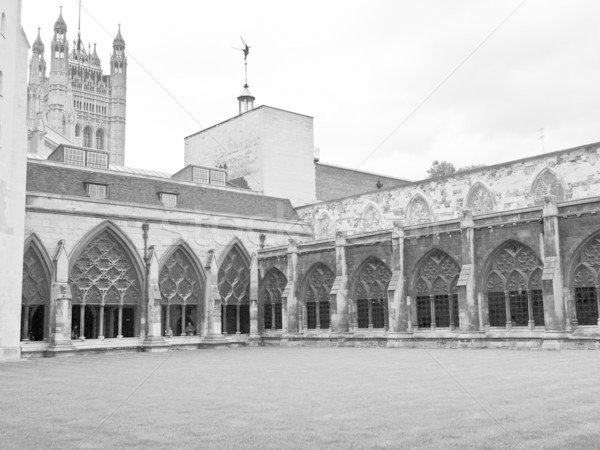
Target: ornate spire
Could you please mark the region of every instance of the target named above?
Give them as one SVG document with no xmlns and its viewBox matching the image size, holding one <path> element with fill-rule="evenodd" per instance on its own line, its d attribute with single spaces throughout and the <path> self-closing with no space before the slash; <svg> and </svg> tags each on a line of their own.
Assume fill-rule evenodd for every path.
<svg viewBox="0 0 600 450">
<path fill-rule="evenodd" d="M 41 55 L 43 55 L 45 48 L 43 43 L 41 39 L 40 30 L 39 26 L 38 28 L 38 34 L 36 39 L 32 47 L 32 51 Z"/>
<path fill-rule="evenodd" d="M 116 37 L 114 39 L 113 43 L 113 47 L 122 46 L 120 47 L 125 47 L 125 42 L 121 34 L 120 23 L 118 27 L 118 32 Z"/>
<path fill-rule="evenodd" d="M 67 32 L 67 25 L 63 17 L 62 12 L 62 5 L 60 8 L 60 12 L 59 16 L 54 25 L 54 31 L 56 32 L 61 31 L 65 33 Z"/>
</svg>

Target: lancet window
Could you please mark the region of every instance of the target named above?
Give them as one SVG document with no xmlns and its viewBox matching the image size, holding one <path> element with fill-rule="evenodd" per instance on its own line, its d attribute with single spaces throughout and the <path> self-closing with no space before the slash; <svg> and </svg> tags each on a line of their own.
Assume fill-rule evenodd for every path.
<svg viewBox="0 0 600 450">
<path fill-rule="evenodd" d="M 366 209 L 363 215 L 362 220 L 362 231 L 366 232 L 375 231 L 379 230 L 383 228 L 383 222 L 381 214 L 377 208 L 373 205 L 369 205 Z"/>
<path fill-rule="evenodd" d="M 587 242 L 577 255 L 574 261 L 574 268 L 571 283 L 575 305 L 576 319 L 578 325 L 599 325 L 600 295 L 600 235 L 597 235 Z"/>
<path fill-rule="evenodd" d="M 432 221 L 431 212 L 429 206 L 424 198 L 420 195 L 416 195 L 408 204 L 406 214 L 406 218 L 409 224 L 426 223 Z"/>
<path fill-rule="evenodd" d="M 534 181 L 532 187 L 532 191 L 536 204 L 542 203 L 545 196 L 553 196 L 558 201 L 564 201 L 564 189 L 559 179 L 555 173 L 545 168 L 537 177 Z"/>
<path fill-rule="evenodd" d="M 83 137 L 83 147 L 91 148 L 92 146 L 92 130 L 89 126 L 84 128 Z"/>
<path fill-rule="evenodd" d="M 250 332 L 249 304 L 249 291 L 250 279 L 249 262 L 236 243 L 231 248 L 222 262 L 219 270 L 218 279 L 218 288 L 223 302 L 222 307 L 222 329 L 224 334 L 232 334 L 241 333 L 246 334 Z"/>
<path fill-rule="evenodd" d="M 70 282 L 73 298 L 73 323 L 72 327 L 74 336 L 90 338 L 103 337 L 132 337 L 138 333 L 137 305 L 141 295 L 141 283 L 133 261 L 119 239 L 109 230 L 104 230 L 89 242 L 77 258 L 70 272 Z"/>
<path fill-rule="evenodd" d="M 190 258 L 182 248 L 177 248 L 169 257 L 162 267 L 159 277 L 159 286 L 161 294 L 163 333 L 168 336 L 173 334 L 188 335 L 200 334 L 202 295 L 202 282 Z"/>
<path fill-rule="evenodd" d="M 305 325 L 307 329 L 328 329 L 330 326 L 330 300 L 329 296 L 335 279 L 334 273 L 324 264 L 319 263 L 312 267 L 308 274 L 304 292 L 305 314 Z"/>
<path fill-rule="evenodd" d="M 489 325 L 493 327 L 527 326 L 531 327 L 544 325 L 544 312 L 541 279 L 543 266 L 540 260 L 530 248 L 513 240 L 505 245 L 495 253 L 487 271 L 485 279 L 485 290 L 487 294 Z"/>
<path fill-rule="evenodd" d="M 387 289 L 391 276 L 391 271 L 384 262 L 377 258 L 373 257 L 368 260 L 358 269 L 354 289 L 354 298 L 356 302 L 356 324 L 358 328 L 388 328 L 388 322 Z"/>
<path fill-rule="evenodd" d="M 443 251 L 434 250 L 421 264 L 417 272 L 415 286 L 416 314 L 416 326 L 423 329 L 440 327 L 454 329 L 459 327 L 459 315 L 457 285 L 460 269 L 457 263 Z"/>
<path fill-rule="evenodd" d="M 287 283 L 287 278 L 281 271 L 276 268 L 272 268 L 265 276 L 262 283 L 263 317 L 264 328 L 274 330 L 282 329 L 282 295 Z"/>
<path fill-rule="evenodd" d="M 45 267 L 41 257 L 32 244 L 28 246 L 25 252 L 23 262 L 22 295 L 22 312 L 21 339 L 26 340 L 42 340 L 48 337 L 45 330 L 49 308 L 50 293 L 49 289 L 50 285 L 49 275 L 44 268 Z"/>
<path fill-rule="evenodd" d="M 466 200 L 466 207 L 471 210 L 475 214 L 483 214 L 494 211 L 494 204 L 493 197 L 490 191 L 484 186 L 480 183 L 476 183 L 470 190 Z"/>
</svg>

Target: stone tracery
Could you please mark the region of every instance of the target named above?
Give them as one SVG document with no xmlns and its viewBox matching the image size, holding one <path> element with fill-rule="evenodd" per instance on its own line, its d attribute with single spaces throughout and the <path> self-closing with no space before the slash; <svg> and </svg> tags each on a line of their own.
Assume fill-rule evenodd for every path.
<svg viewBox="0 0 600 450">
<path fill-rule="evenodd" d="M 282 295 L 287 283 L 287 278 L 281 271 L 276 268 L 272 268 L 265 276 L 263 279 L 262 286 L 263 312 L 264 326 L 267 329 L 282 329 Z"/>
<path fill-rule="evenodd" d="M 321 263 L 317 263 L 308 271 L 304 297 L 306 312 L 306 327 L 309 329 L 319 328 L 324 329 L 330 327 L 330 308 L 329 295 L 335 279 L 335 275 L 328 267 Z"/>
<path fill-rule="evenodd" d="M 387 326 L 387 289 L 392 273 L 385 263 L 377 258 L 373 257 L 363 263 L 357 274 L 354 289 L 354 297 L 357 311 L 356 324 L 357 328 L 383 328 Z"/>
<path fill-rule="evenodd" d="M 531 190 L 533 194 L 536 203 L 542 203 L 545 196 L 554 196 L 557 201 L 564 201 L 564 189 L 557 175 L 552 171 L 548 169 L 544 169 L 533 182 Z"/>
<path fill-rule="evenodd" d="M 409 224 L 426 223 L 432 221 L 432 216 L 430 208 L 427 202 L 421 195 L 417 194 L 412 198 L 407 207 L 406 214 L 406 218 Z"/>
<path fill-rule="evenodd" d="M 375 231 L 379 230 L 383 228 L 383 222 L 381 214 L 377 208 L 373 205 L 369 205 L 365 210 L 362 217 L 362 231 L 366 232 Z"/>
<path fill-rule="evenodd" d="M 472 211 L 473 211 L 473 214 L 482 214 L 492 212 L 494 208 L 494 202 L 493 197 L 490 191 L 484 186 L 480 183 L 476 183 L 470 190 L 466 200 L 466 207 Z"/>
</svg>

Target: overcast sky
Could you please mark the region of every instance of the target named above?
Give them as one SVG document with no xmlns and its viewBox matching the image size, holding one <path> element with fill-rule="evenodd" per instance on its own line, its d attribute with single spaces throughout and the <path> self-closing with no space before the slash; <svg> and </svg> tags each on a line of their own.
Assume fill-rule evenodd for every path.
<svg viewBox="0 0 600 450">
<path fill-rule="evenodd" d="M 244 83 L 242 54 L 231 47 L 240 45 L 240 34 L 251 47 L 249 58 L 249 85 L 258 105 L 268 105 L 314 117 L 315 146 L 321 149 L 321 161 L 356 168 L 510 13 L 515 13 L 364 164 L 361 169 L 409 179 L 422 179 L 434 159 L 447 160 L 458 166 L 480 163 L 490 164 L 542 153 L 538 130 L 543 127 L 545 152 L 600 141 L 600 2 L 592 0 L 528 0 L 519 8 L 522 0 L 340 1 L 183 1 L 83 0 L 81 24 L 83 42 L 96 42 L 105 73 L 119 22 L 129 56 L 127 111 L 126 166 L 174 172 L 183 166 L 183 137 L 237 115 L 237 99 Z M 40 25 L 48 62 L 52 29 L 62 3 L 70 42 L 77 34 L 78 0 L 24 0 L 22 23 L 31 44 Z"/>
</svg>

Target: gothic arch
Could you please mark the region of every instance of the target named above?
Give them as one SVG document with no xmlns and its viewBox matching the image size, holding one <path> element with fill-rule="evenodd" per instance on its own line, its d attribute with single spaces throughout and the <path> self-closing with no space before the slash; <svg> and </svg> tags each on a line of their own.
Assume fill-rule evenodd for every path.
<svg viewBox="0 0 600 450">
<path fill-rule="evenodd" d="M 534 199 L 535 204 L 542 204 L 545 196 L 550 195 L 554 196 L 557 202 L 565 201 L 565 186 L 560 176 L 555 172 L 549 168 L 543 168 L 534 180 L 531 186 L 531 194 Z"/>
<path fill-rule="evenodd" d="M 495 210 L 495 203 L 494 196 L 489 188 L 483 183 L 479 181 L 472 185 L 467 194 L 464 202 L 465 208 L 472 211 L 473 215 L 490 213 Z"/>
<path fill-rule="evenodd" d="M 282 329 L 282 324 L 283 320 L 282 313 L 282 295 L 287 283 L 287 278 L 277 267 L 272 267 L 261 280 L 260 291 L 260 304 L 262 312 L 263 329 Z"/>
<path fill-rule="evenodd" d="M 420 193 L 416 193 L 407 204 L 405 218 L 408 224 L 415 224 L 431 222 L 433 220 L 433 216 L 431 207 L 425 196 Z"/>
<path fill-rule="evenodd" d="M 365 207 L 361 216 L 361 231 L 365 232 L 376 231 L 380 230 L 384 228 L 384 222 L 383 215 L 378 205 L 373 202 L 369 202 L 366 207 Z"/>
<path fill-rule="evenodd" d="M 236 236 L 226 248 L 221 256 L 218 274 L 218 290 L 221 297 L 222 304 L 221 308 L 222 326 L 223 331 L 228 334 L 243 333 L 249 333 L 250 329 L 249 302 L 250 304 L 250 266 L 251 258 L 242 242 Z"/>
<path fill-rule="evenodd" d="M 388 266 L 380 259 L 374 256 L 370 256 L 364 260 L 355 272 L 352 285 L 351 294 L 352 305 L 355 312 L 353 319 L 354 326 L 360 328 L 387 328 L 388 320 L 387 313 L 388 309 L 387 300 L 387 289 L 392 273 Z"/>
<path fill-rule="evenodd" d="M 129 237 L 116 225 L 110 221 L 105 221 L 91 230 L 80 241 L 72 252 L 69 261 L 69 282 L 72 288 L 73 304 L 82 303 L 85 296 L 85 303 L 103 304 L 108 303 L 115 304 L 119 303 L 136 304 L 142 299 L 143 262 Z"/>
<path fill-rule="evenodd" d="M 439 249 L 433 249 L 425 254 L 417 264 L 413 278 L 411 291 L 414 299 L 414 312 L 416 319 L 416 327 L 424 329 L 436 327 L 455 329 L 459 326 L 459 311 L 457 289 L 457 283 L 461 269 L 458 263 L 445 252 Z"/>
<path fill-rule="evenodd" d="M 103 150 L 105 146 L 105 133 L 103 129 L 101 128 L 96 129 L 95 138 L 96 145 L 95 148 L 101 150 Z"/>
<path fill-rule="evenodd" d="M 88 148 L 92 148 L 92 138 L 94 133 L 92 129 L 89 125 L 84 128 L 83 133 L 83 141 L 82 146 Z"/>
<path fill-rule="evenodd" d="M 330 238 L 335 236 L 335 224 L 330 214 L 324 209 L 316 218 L 314 224 L 314 229 L 315 239 L 323 239 Z"/>
<path fill-rule="evenodd" d="M 35 234 L 31 234 L 25 241 L 23 263 L 22 288 L 22 308 L 21 335 L 22 339 L 42 340 L 48 337 L 48 327 L 50 307 L 50 297 L 53 265 L 42 243 Z"/>
<path fill-rule="evenodd" d="M 78 122 L 75 126 L 75 137 L 80 137 L 81 135 L 81 126 Z"/>
<path fill-rule="evenodd" d="M 600 232 L 596 232 L 584 240 L 573 253 L 574 257 L 571 266 L 569 280 L 575 312 L 576 323 L 579 325 L 598 325 L 598 321 L 600 313 L 599 309 L 598 300 L 599 295 L 598 286 L 600 283 Z"/>
<path fill-rule="evenodd" d="M 485 321 L 491 326 L 526 326 L 532 327 L 544 325 L 544 317 L 543 296 L 541 288 L 541 274 L 543 270 L 543 263 L 534 251 L 528 246 L 516 240 L 508 240 L 499 246 L 491 253 L 486 262 L 481 280 L 481 290 L 485 295 L 486 311 L 484 311 Z"/>
<path fill-rule="evenodd" d="M 317 262 L 310 267 L 306 274 L 302 283 L 301 296 L 303 315 L 303 327 L 309 329 L 328 329 L 330 325 L 331 308 L 329 295 L 335 279 L 335 272 L 322 262 Z"/>
</svg>

